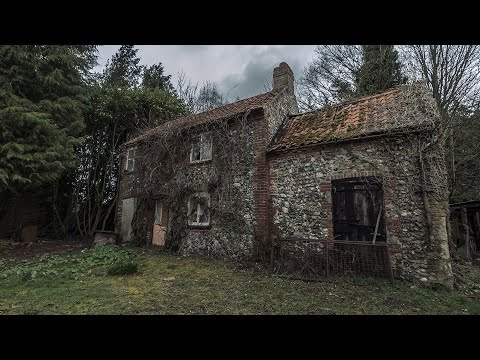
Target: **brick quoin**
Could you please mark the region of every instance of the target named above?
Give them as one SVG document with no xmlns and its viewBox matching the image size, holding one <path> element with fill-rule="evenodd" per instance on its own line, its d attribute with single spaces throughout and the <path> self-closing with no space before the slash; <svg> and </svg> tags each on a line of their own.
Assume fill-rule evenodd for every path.
<svg viewBox="0 0 480 360">
<path fill-rule="evenodd" d="M 254 247 L 253 251 L 255 256 L 259 258 L 265 258 L 269 251 L 269 229 L 271 209 L 269 196 L 270 192 L 270 175 L 269 164 L 267 160 L 266 148 L 269 142 L 268 125 L 264 116 L 254 120 L 253 127 L 253 131 L 255 135 L 255 139 L 253 143 L 254 159 L 254 178 L 255 188 L 253 192 L 255 225 L 254 226 Z"/>
</svg>

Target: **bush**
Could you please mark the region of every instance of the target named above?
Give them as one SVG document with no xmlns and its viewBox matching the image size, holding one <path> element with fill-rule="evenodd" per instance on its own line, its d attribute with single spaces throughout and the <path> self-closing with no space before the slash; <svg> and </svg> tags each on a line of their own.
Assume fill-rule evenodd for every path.
<svg viewBox="0 0 480 360">
<path fill-rule="evenodd" d="M 126 275 L 135 274 L 138 270 L 138 264 L 134 262 L 130 261 L 123 261 L 115 263 L 109 267 L 107 271 L 108 275 Z"/>
<path fill-rule="evenodd" d="M 28 281 L 32 279 L 32 270 L 27 269 L 27 270 L 22 271 L 19 275 L 19 277 L 20 281 L 24 282 Z"/>
</svg>

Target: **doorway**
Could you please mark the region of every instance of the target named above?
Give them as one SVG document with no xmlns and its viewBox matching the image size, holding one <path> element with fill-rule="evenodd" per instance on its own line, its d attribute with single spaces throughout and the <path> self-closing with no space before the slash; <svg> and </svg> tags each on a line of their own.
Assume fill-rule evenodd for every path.
<svg viewBox="0 0 480 360">
<path fill-rule="evenodd" d="M 161 200 L 157 200 L 155 204 L 155 216 L 153 228 L 152 244 L 161 246 L 165 246 L 165 239 L 167 230 L 169 214 L 169 210 L 167 206 L 164 206 L 164 204 Z"/>
<path fill-rule="evenodd" d="M 386 235 L 384 218 L 383 213 L 383 191 L 382 184 L 378 178 L 374 177 L 359 177 L 332 181 L 333 219 L 334 240 L 357 241 L 386 241 Z"/>
</svg>

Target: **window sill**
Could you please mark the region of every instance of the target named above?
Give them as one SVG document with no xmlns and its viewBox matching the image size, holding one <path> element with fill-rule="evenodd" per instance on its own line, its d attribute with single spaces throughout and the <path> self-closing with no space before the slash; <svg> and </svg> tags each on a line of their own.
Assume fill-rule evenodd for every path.
<svg viewBox="0 0 480 360">
<path fill-rule="evenodd" d="M 190 165 L 201 164 L 203 164 L 208 163 L 212 161 L 212 159 L 208 159 L 206 160 L 200 160 L 190 161 Z"/>
<path fill-rule="evenodd" d="M 194 224 L 188 224 L 188 228 L 190 229 L 201 230 L 206 230 L 211 229 L 211 224 L 206 225 Z"/>
</svg>

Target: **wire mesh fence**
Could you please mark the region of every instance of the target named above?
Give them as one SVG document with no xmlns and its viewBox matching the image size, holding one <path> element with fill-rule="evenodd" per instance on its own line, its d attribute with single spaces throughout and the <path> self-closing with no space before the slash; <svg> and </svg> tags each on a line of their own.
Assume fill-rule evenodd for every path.
<svg viewBox="0 0 480 360">
<path fill-rule="evenodd" d="M 387 245 L 383 242 L 370 243 L 372 242 L 333 241 L 290 238 L 276 240 L 272 248 L 271 259 L 271 269 L 272 273 L 289 277 L 310 280 L 318 280 L 346 276 L 362 276 L 386 278 L 393 282 L 393 277 Z"/>
</svg>

